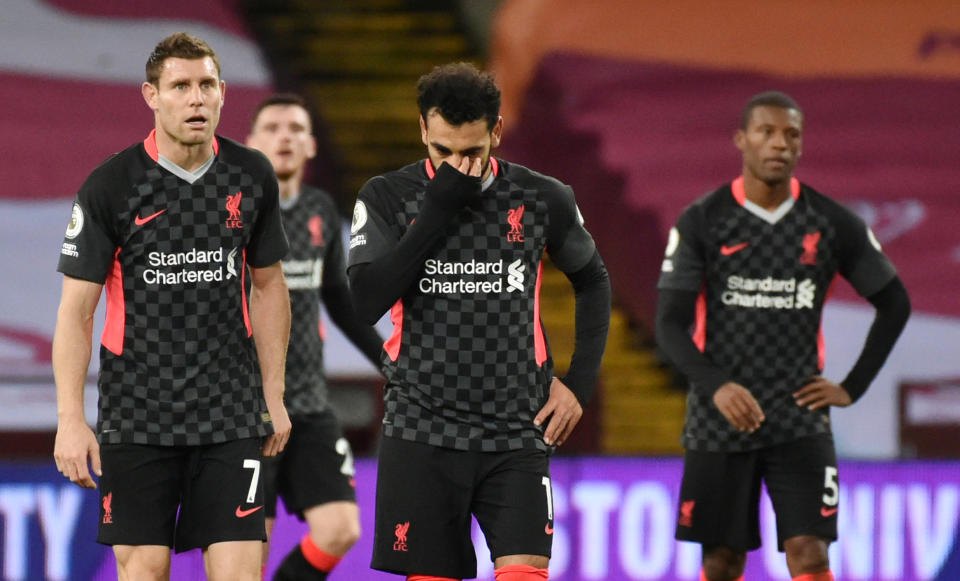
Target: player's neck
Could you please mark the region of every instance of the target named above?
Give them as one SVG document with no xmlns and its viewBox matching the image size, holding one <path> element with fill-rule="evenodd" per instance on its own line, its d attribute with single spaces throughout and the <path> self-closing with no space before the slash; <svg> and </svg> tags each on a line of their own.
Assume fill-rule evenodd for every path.
<svg viewBox="0 0 960 581">
<path fill-rule="evenodd" d="M 770 210 L 774 210 L 780 206 L 791 194 L 791 183 L 789 175 L 786 179 L 773 183 L 769 183 L 761 180 L 750 174 L 750 172 L 744 171 L 743 176 L 744 192 L 747 199 L 765 209 Z"/>
<path fill-rule="evenodd" d="M 174 139 L 161 129 L 156 130 L 156 142 L 158 154 L 187 171 L 195 171 L 208 161 L 214 153 L 212 140 L 196 144 L 185 144 Z"/>
<path fill-rule="evenodd" d="M 291 199 L 297 196 L 300 192 L 302 181 L 302 176 L 299 172 L 284 179 L 278 178 L 279 195 L 280 199 L 285 200 Z"/>
</svg>

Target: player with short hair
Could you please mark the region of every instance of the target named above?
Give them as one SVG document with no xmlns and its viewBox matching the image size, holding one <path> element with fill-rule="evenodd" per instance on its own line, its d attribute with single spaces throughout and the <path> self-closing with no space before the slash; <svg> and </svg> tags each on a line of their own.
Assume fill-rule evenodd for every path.
<svg viewBox="0 0 960 581">
<path fill-rule="evenodd" d="M 605 267 L 577 209 L 572 189 L 555 179 L 492 156 L 501 139 L 500 93 L 491 76 L 464 62 L 437 67 L 418 82 L 421 136 L 428 158 L 369 180 L 360 190 L 352 223 L 348 272 L 357 310 L 370 323 L 390 309 L 395 331 L 385 344 L 385 412 L 379 457 L 373 567 L 420 581 L 475 577 L 477 564 L 470 536 L 471 514 L 476 516 L 490 549 L 498 581 L 546 580 L 553 529 L 553 520 L 548 453 L 566 440 L 580 418 L 593 389 L 605 343 L 611 307 L 609 282 Z M 571 281 L 576 295 L 576 346 L 568 375 L 556 378 L 540 318 L 539 293 L 544 252 Z"/>
<path fill-rule="evenodd" d="M 839 496 L 837 463 L 830 425 L 830 406 L 846 407 L 860 398 L 881 368 L 909 317 L 909 296 L 871 231 L 856 214 L 792 176 L 802 150 L 804 115 L 794 100 L 783 93 L 770 91 L 756 95 L 745 106 L 734 140 L 742 155 L 742 176 L 702 197 L 685 209 L 671 230 L 660 277 L 656 331 L 659 347 L 690 381 L 683 441 L 686 450 L 676 533 L 677 539 L 698 542 L 703 546 L 703 580 L 732 581 L 742 577 L 748 551 L 760 546 L 758 509 L 761 481 L 766 484 L 777 518 L 778 548 L 784 552 L 793 581 L 831 581 L 827 544 L 836 539 Z M 838 273 L 875 307 L 876 314 L 861 355 L 847 377 L 839 384 L 820 376 L 825 361 L 819 323 L 828 291 Z"/>
<path fill-rule="evenodd" d="M 276 94 L 262 101 L 254 114 L 247 144 L 263 152 L 270 160 L 278 177 L 281 213 L 291 248 L 282 263 L 290 293 L 292 321 L 286 371 L 286 404 L 294 426 L 287 447 L 280 456 L 265 460 L 264 473 L 267 533 L 270 537 L 275 522 L 277 495 L 281 496 L 287 509 L 309 524 L 309 531 L 288 554 L 273 577 L 274 581 L 323 581 L 360 536 L 359 512 L 356 501 L 352 451 L 329 404 L 318 306 L 321 301 L 332 320 L 375 367 L 379 368 L 382 340 L 374 328 L 361 322 L 353 307 L 348 288 L 340 215 L 331 196 L 324 191 L 302 183 L 307 163 L 318 153 L 310 115 L 303 97 L 293 94 Z M 264 544 L 264 565 L 270 544 Z"/>
<path fill-rule="evenodd" d="M 259 580 L 264 524 L 260 459 L 282 451 L 291 425 L 283 402 L 285 353 L 290 321 L 289 296 L 279 261 L 288 250 L 281 223 L 276 180 L 266 157 L 215 133 L 226 89 L 215 52 L 204 41 L 180 32 L 158 42 L 148 61 L 141 95 L 154 114 L 155 126 L 146 139 L 110 157 L 90 174 L 77 194 L 57 269 L 65 275 L 53 347 L 59 418 L 54 454 L 59 471 L 82 487 L 97 488 L 89 467 L 100 477 L 99 542 L 113 546 L 120 579 L 166 579 L 169 575 L 171 546 L 178 551 L 202 548 L 209 580 Z M 100 352 L 99 407 L 96 437 L 83 416 L 83 390 L 91 351 L 94 313 L 104 287 L 107 295 L 107 313 Z"/>
</svg>

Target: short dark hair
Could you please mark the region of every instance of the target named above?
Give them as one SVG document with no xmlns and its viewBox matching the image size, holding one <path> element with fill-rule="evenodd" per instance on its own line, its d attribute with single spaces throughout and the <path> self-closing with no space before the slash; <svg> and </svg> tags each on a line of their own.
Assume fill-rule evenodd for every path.
<svg viewBox="0 0 960 581">
<path fill-rule="evenodd" d="M 763 106 L 771 106 L 784 109 L 792 109 L 803 115 L 803 111 L 794 99 L 785 93 L 777 91 L 766 91 L 755 95 L 748 101 L 742 112 L 740 122 L 740 129 L 745 130 L 749 123 L 754 109 Z"/>
<path fill-rule="evenodd" d="M 298 106 L 306 111 L 312 127 L 312 116 L 306 101 L 301 95 L 294 93 L 277 93 L 266 98 L 259 103 L 254 112 L 251 119 L 251 130 L 253 129 L 261 112 L 266 108 L 272 106 Z"/>
<path fill-rule="evenodd" d="M 501 99 L 501 93 L 491 74 L 478 70 L 472 63 L 458 62 L 435 67 L 431 72 L 422 76 L 417 83 L 418 97 L 417 101 L 421 116 L 426 121 L 431 110 L 435 107 L 441 116 L 450 124 L 456 126 L 485 118 L 489 130 L 493 129 L 499 118 Z"/>
<path fill-rule="evenodd" d="M 218 79 L 221 73 L 220 65 L 216 54 L 210 46 L 205 42 L 184 32 L 179 32 L 166 37 L 157 44 L 146 63 L 146 81 L 156 86 L 160 77 L 163 64 L 168 58 L 180 58 L 194 60 L 210 57 L 216 66 Z"/>
</svg>

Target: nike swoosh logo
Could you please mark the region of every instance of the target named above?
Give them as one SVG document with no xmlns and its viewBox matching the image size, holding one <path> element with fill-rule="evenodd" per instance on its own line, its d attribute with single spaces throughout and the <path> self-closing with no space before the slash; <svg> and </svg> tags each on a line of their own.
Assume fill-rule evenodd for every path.
<svg viewBox="0 0 960 581">
<path fill-rule="evenodd" d="M 822 507 L 820 512 L 823 517 L 827 518 L 832 516 L 838 512 L 838 508 L 835 508 L 829 509 L 825 507 Z"/>
<path fill-rule="evenodd" d="M 244 518 L 264 507 L 260 505 L 250 509 L 246 510 L 242 510 L 238 504 L 235 515 L 239 518 Z"/>
<path fill-rule="evenodd" d="M 551 527 L 549 521 L 545 526 L 545 533 L 548 535 L 552 535 L 554 531 L 553 527 Z"/>
<path fill-rule="evenodd" d="M 142 226 L 147 223 L 151 221 L 166 211 L 166 208 L 144 218 L 142 218 L 138 215 L 135 219 L 135 224 L 138 226 Z"/>
<path fill-rule="evenodd" d="M 731 246 L 721 245 L 720 251 L 723 256 L 728 256 L 740 251 L 748 246 L 750 242 L 744 242 Z"/>
</svg>

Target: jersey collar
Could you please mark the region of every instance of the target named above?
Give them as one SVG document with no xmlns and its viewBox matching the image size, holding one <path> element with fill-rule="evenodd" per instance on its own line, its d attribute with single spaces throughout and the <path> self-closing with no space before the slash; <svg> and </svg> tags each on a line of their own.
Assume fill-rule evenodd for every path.
<svg viewBox="0 0 960 581">
<path fill-rule="evenodd" d="M 147 153 L 155 162 L 159 162 L 159 153 L 156 141 L 156 129 L 154 128 L 148 135 L 143 142 L 144 147 Z M 219 144 L 215 135 L 212 140 L 213 152 L 215 156 L 219 153 Z"/>
<path fill-rule="evenodd" d="M 801 189 L 800 182 L 795 178 L 791 178 L 790 185 L 790 189 L 791 195 L 785 200 L 775 209 L 771 211 L 747 199 L 745 192 L 743 175 L 731 182 L 731 188 L 733 196 L 739 205 L 749 212 L 763 220 L 771 224 L 775 224 L 784 216 L 788 214 L 795 204 L 799 197 Z"/>
<path fill-rule="evenodd" d="M 738 204 L 743 206 L 747 200 L 744 185 L 744 177 L 741 175 L 731 183 L 731 189 L 734 197 Z M 790 182 L 791 197 L 795 200 L 799 199 L 801 188 L 800 182 L 796 177 L 791 177 Z"/>
</svg>

